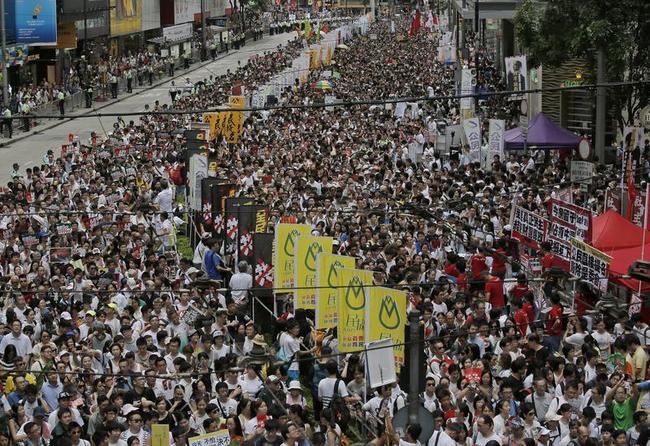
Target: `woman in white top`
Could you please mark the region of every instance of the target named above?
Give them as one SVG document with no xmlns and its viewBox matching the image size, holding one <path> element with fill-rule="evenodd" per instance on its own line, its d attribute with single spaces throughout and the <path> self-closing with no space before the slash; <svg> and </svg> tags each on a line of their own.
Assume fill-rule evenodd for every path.
<svg viewBox="0 0 650 446">
<path fill-rule="evenodd" d="M 499 436 L 503 435 L 505 431 L 506 423 L 510 416 L 510 402 L 507 400 L 500 400 L 497 404 L 496 409 L 497 415 L 493 418 L 494 426 L 494 433 Z"/>
<path fill-rule="evenodd" d="M 611 351 L 611 346 L 614 342 L 614 338 L 606 329 L 605 323 L 603 319 L 599 319 L 595 326 L 596 330 L 591 333 L 592 338 L 597 342 L 601 355 L 605 359 L 610 355 Z"/>
<path fill-rule="evenodd" d="M 254 369 L 250 365 L 246 365 L 245 373 L 239 378 L 239 385 L 241 386 L 242 392 L 246 397 L 250 399 L 254 399 L 261 388 L 263 384 L 261 380 L 258 376 Z"/>
</svg>

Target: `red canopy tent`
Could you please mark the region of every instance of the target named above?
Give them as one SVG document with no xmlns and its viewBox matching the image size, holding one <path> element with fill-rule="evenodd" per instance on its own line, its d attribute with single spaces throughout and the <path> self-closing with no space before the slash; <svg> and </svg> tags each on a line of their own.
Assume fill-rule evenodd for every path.
<svg viewBox="0 0 650 446">
<path fill-rule="evenodd" d="M 608 270 L 612 276 L 627 275 L 629 266 L 635 261 L 641 259 L 643 239 L 643 229 L 629 221 L 611 209 L 592 219 L 592 246 L 613 258 Z M 639 281 L 634 279 L 614 278 L 613 281 L 636 291 L 639 286 Z M 650 231 L 646 235 L 645 259 L 650 259 Z M 641 290 L 645 292 L 650 292 L 650 283 L 643 283 Z"/>
</svg>

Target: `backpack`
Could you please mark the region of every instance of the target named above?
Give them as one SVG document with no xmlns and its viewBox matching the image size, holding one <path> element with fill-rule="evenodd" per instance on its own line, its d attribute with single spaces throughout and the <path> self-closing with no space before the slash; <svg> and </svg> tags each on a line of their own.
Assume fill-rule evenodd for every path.
<svg viewBox="0 0 650 446">
<path fill-rule="evenodd" d="M 276 349 L 276 358 L 278 361 L 285 362 L 285 363 L 289 361 L 289 357 L 288 359 L 286 353 L 282 345 L 281 340 L 282 336 L 286 333 L 282 332 L 278 337 L 278 342 L 277 340 L 275 351 Z"/>
<path fill-rule="evenodd" d="M 339 385 L 343 380 L 337 379 L 334 385 L 334 389 L 331 401 L 330 402 L 329 407 L 332 413 L 333 421 L 341 426 L 341 429 L 344 430 L 350 420 L 350 413 L 349 408 L 341 395 L 339 391 Z"/>
</svg>

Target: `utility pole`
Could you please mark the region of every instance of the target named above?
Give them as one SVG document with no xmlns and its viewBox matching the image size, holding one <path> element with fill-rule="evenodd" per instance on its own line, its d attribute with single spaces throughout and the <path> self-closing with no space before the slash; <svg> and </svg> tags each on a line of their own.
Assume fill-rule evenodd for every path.
<svg viewBox="0 0 650 446">
<path fill-rule="evenodd" d="M 86 57 L 87 55 L 87 0 L 84 0 L 83 5 L 84 25 L 84 34 L 83 49 L 83 53 Z"/>
<path fill-rule="evenodd" d="M 413 310 L 408 315 L 410 333 L 409 360 L 409 400 L 408 415 L 409 423 L 413 424 L 418 422 L 418 409 L 419 405 L 418 394 L 420 390 L 419 384 L 420 378 L 420 365 L 422 362 L 422 349 L 420 340 L 423 335 L 423 331 L 420 326 L 419 322 L 421 313 L 417 310 Z"/>
<path fill-rule="evenodd" d="M 9 106 L 8 83 L 7 65 L 6 54 L 6 37 L 5 14 L 5 4 L 4 0 L 0 0 L 0 23 L 1 33 L 2 67 L 2 74 L 3 78 L 2 80 L 3 102 L 5 106 Z"/>
<path fill-rule="evenodd" d="M 605 87 L 599 86 L 596 90 L 596 118 L 595 141 L 595 153 L 598 158 L 599 163 L 604 164 L 605 160 L 605 142 L 606 120 L 606 92 Z M 597 84 L 601 85 L 606 82 L 606 56 L 603 48 L 601 47 L 597 49 Z"/>
<path fill-rule="evenodd" d="M 207 59 L 206 42 L 206 23 L 204 3 L 205 0 L 201 0 L 201 16 L 202 38 L 201 60 Z"/>
<path fill-rule="evenodd" d="M 479 42 L 480 38 L 479 37 L 480 23 L 479 19 L 480 7 L 480 0 L 475 0 L 474 5 L 474 28 L 475 32 L 474 45 L 474 52 L 475 50 L 474 59 L 474 63 L 476 71 L 477 79 L 479 74 L 478 72 L 479 64 Z"/>
</svg>

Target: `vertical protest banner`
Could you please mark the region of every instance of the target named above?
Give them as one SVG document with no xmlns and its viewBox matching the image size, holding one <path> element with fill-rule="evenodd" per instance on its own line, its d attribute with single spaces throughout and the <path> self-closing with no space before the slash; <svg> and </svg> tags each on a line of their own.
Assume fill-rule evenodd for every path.
<svg viewBox="0 0 650 446">
<path fill-rule="evenodd" d="M 527 55 L 519 55 L 517 56 L 505 58 L 506 79 L 507 83 L 506 90 L 516 93 L 521 91 L 525 91 L 528 87 Z M 521 93 L 522 94 L 514 94 L 509 96 L 509 100 L 521 100 L 525 98 L 525 94 Z"/>
<path fill-rule="evenodd" d="M 294 308 L 312 309 L 316 309 L 316 294 L 317 288 L 308 288 L 312 286 L 316 287 L 317 273 L 317 256 L 322 253 L 332 253 L 333 240 L 331 237 L 309 236 L 301 236 L 297 238 L 294 250 L 294 256 L 295 260 L 294 265 L 295 272 L 294 281 L 296 288 L 294 291 Z"/>
<path fill-rule="evenodd" d="M 571 244 L 570 274 L 590 284 L 603 293 L 607 291 L 608 279 L 608 269 L 611 262 L 612 258 L 588 244 L 573 237 L 570 242 Z"/>
<path fill-rule="evenodd" d="M 504 146 L 505 124 L 505 120 L 493 119 L 489 119 L 489 143 L 490 159 L 492 160 L 497 154 L 503 163 Z"/>
<path fill-rule="evenodd" d="M 256 291 L 257 297 L 266 297 L 272 294 L 274 280 L 273 275 L 273 244 L 274 234 L 270 233 L 256 233 L 253 235 L 254 279 L 254 287 L 260 287 L 266 289 Z"/>
<path fill-rule="evenodd" d="M 512 230 L 512 237 L 524 244 L 530 246 L 535 249 L 539 249 L 539 245 L 546 240 L 548 231 L 549 222 L 545 219 L 533 212 L 527 210 L 520 206 L 513 206 L 510 223 Z"/>
<path fill-rule="evenodd" d="M 550 227 L 548 233 L 548 240 L 551 244 L 551 252 L 561 260 L 560 264 L 567 272 L 570 268 L 571 252 L 571 239 L 575 239 L 589 243 L 591 239 L 592 227 L 592 215 L 590 210 L 562 201 L 552 198 L 549 202 Z"/>
<path fill-rule="evenodd" d="M 236 185 L 233 183 L 223 183 L 222 180 L 217 180 L 210 183 L 210 199 L 212 215 L 212 230 L 214 235 L 218 237 L 223 238 L 225 234 L 224 213 L 225 215 L 225 203 L 227 198 L 231 198 L 235 196 L 237 189 Z"/>
<path fill-rule="evenodd" d="M 467 68 L 468 69 L 462 69 L 461 74 L 461 86 L 460 95 L 464 96 L 473 94 L 475 85 L 476 85 L 475 70 Z M 460 102 L 460 107 L 462 116 L 468 116 L 473 112 L 474 104 L 474 97 L 461 97 Z M 466 114 L 467 110 L 470 114 Z"/>
<path fill-rule="evenodd" d="M 339 345 L 339 351 L 344 352 L 352 352 L 363 348 L 365 343 L 365 308 L 366 304 L 365 293 L 365 288 L 373 286 L 373 276 L 372 271 L 342 268 L 338 270 L 338 321 L 337 321 Z"/>
<path fill-rule="evenodd" d="M 239 226 L 239 222 L 243 206 L 254 204 L 254 199 L 249 197 L 239 197 L 235 198 L 226 198 L 225 203 L 225 244 L 224 253 L 227 255 L 238 255 L 238 238 L 240 230 Z"/>
<path fill-rule="evenodd" d="M 199 154 L 195 154 L 190 157 L 189 170 L 189 206 L 191 210 L 200 211 L 202 208 L 202 194 L 201 190 L 202 186 L 202 180 L 207 178 L 208 170 L 208 159 L 207 155 Z"/>
<path fill-rule="evenodd" d="M 275 226 L 274 253 L 274 281 L 276 294 L 293 292 L 294 282 L 294 255 L 295 245 L 297 237 L 310 235 L 311 231 L 311 226 L 306 224 L 286 224 L 282 223 Z"/>
<path fill-rule="evenodd" d="M 372 287 L 364 289 L 367 303 L 366 308 L 366 329 L 365 334 L 366 338 L 366 342 L 376 341 L 382 339 L 392 339 L 394 348 L 395 363 L 404 365 L 404 350 L 407 305 L 407 293 L 404 291 L 392 289 L 384 287 Z"/>
<path fill-rule="evenodd" d="M 246 101 L 244 96 L 230 96 L 228 105 L 233 111 L 220 112 L 220 126 L 222 134 L 227 142 L 235 144 L 239 142 L 239 138 L 243 130 L 244 114 L 243 107 L 245 109 Z"/>
<path fill-rule="evenodd" d="M 622 207 L 620 189 L 616 188 L 617 189 L 607 189 L 605 193 L 604 208 L 604 212 L 611 209 L 620 214 L 622 213 Z"/>
<path fill-rule="evenodd" d="M 266 231 L 268 216 L 268 208 L 263 205 L 245 205 L 240 207 L 239 212 L 239 229 L 237 247 L 238 245 L 238 260 L 245 260 L 251 265 L 254 260 L 254 240 L 253 235 L 258 232 L 262 233 Z"/>
<path fill-rule="evenodd" d="M 212 186 L 218 184 L 219 182 L 218 178 L 209 177 L 201 180 L 201 199 L 202 205 L 201 209 L 202 213 L 202 221 L 204 225 L 212 230 L 213 228 L 213 217 L 214 219 L 213 211 Z"/>
<path fill-rule="evenodd" d="M 479 118 L 472 118 L 468 119 L 463 119 L 463 130 L 469 147 L 470 153 L 479 154 L 479 159 L 481 158 L 480 153 L 482 144 L 481 135 L 481 131 Z"/>
<path fill-rule="evenodd" d="M 353 257 L 327 253 L 322 253 L 317 256 L 317 271 L 316 282 L 317 286 L 316 295 L 316 309 L 315 314 L 316 324 L 316 328 L 320 329 L 327 328 L 333 328 L 337 326 L 338 314 L 338 308 L 337 304 L 338 296 L 338 269 L 343 268 L 354 269 L 356 265 L 356 259 Z"/>
</svg>

